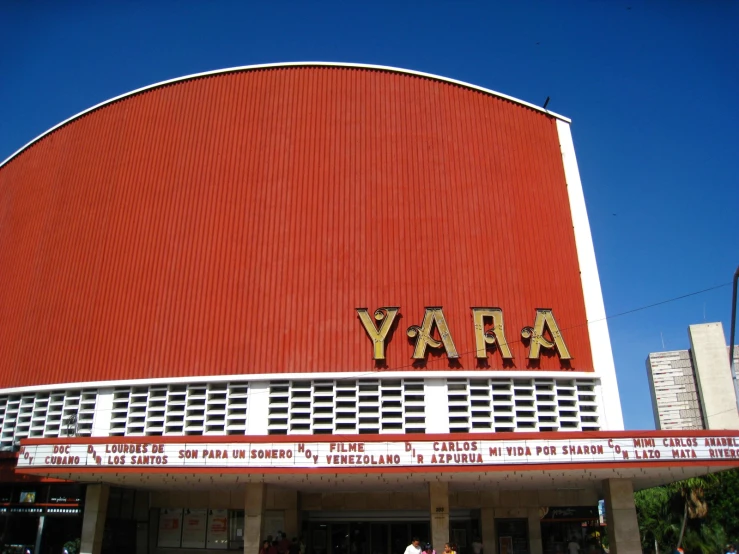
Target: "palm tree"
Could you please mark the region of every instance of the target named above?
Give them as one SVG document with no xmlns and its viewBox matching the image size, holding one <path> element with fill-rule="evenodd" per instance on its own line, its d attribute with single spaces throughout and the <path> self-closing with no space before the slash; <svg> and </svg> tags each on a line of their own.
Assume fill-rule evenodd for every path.
<svg viewBox="0 0 739 554">
<path fill-rule="evenodd" d="M 684 547 L 686 551 L 698 553 L 720 552 L 720 543 L 726 539 L 722 537 L 723 532 L 720 526 L 712 525 L 705 519 L 708 513 L 708 507 L 704 494 L 719 482 L 716 474 L 698 478 L 693 478 L 668 485 L 635 492 L 635 499 L 642 545 L 645 551 L 654 549 L 656 554 Z M 671 544 L 676 544 L 675 548 L 669 548 Z"/>
<path fill-rule="evenodd" d="M 685 533 L 686 525 L 688 519 L 702 519 L 708 514 L 708 506 L 704 498 L 704 493 L 705 489 L 716 483 L 718 478 L 713 474 L 708 474 L 707 476 L 692 478 L 674 483 L 671 487 L 675 492 L 679 493 L 683 504 L 683 511 L 682 520 L 676 548 L 681 548 Z"/>
</svg>

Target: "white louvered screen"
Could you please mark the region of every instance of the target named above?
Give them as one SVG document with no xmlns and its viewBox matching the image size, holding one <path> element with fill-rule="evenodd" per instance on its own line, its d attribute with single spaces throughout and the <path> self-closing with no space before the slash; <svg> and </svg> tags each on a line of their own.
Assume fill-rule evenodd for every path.
<svg viewBox="0 0 739 554">
<path fill-rule="evenodd" d="M 450 432 L 469 432 L 564 431 L 600 431 L 598 408 L 595 389 L 597 385 L 596 380 L 582 379 L 449 379 L 447 383 Z"/>
<path fill-rule="evenodd" d="M 91 432 L 97 394 L 95 389 L 74 390 L 17 394 L 0 396 L 0 449 L 5 450 L 12 449 L 22 438 L 45 437 L 90 436 Z"/>
<path fill-rule="evenodd" d="M 218 382 L 216 383 L 196 383 L 176 385 L 155 385 L 148 387 L 128 387 L 115 389 L 113 400 L 113 412 L 111 422 L 111 436 L 207 435 L 244 434 L 246 429 L 246 414 L 248 394 L 248 383 L 234 383 Z"/>
<path fill-rule="evenodd" d="M 269 388 L 252 392 L 267 395 L 268 413 L 251 417 L 267 417 L 268 434 L 397 434 L 437 432 L 426 424 L 425 379 L 408 377 L 403 379 L 315 380 L 271 381 Z M 449 377 L 446 381 L 449 431 L 456 433 L 540 431 L 600 431 L 599 381 L 595 379 L 495 378 L 470 379 Z M 126 386 L 113 389 L 109 436 L 244 435 L 247 431 L 248 381 L 221 382 L 211 382 Z M 26 437 L 90 436 L 99 390 L 87 388 L 0 395 L 0 450 L 10 450 Z"/>
<path fill-rule="evenodd" d="M 424 384 L 422 379 L 399 379 L 395 380 L 358 380 L 272 381 L 269 391 L 269 418 L 268 429 L 270 434 L 336 434 L 395 433 L 425 433 L 425 423 L 423 398 Z"/>
</svg>

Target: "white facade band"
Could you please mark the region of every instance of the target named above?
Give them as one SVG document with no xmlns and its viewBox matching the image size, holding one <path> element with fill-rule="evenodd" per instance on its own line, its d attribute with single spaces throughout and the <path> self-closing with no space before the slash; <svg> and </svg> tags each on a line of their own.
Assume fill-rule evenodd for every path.
<svg viewBox="0 0 739 554">
<path fill-rule="evenodd" d="M 581 276 L 586 315 L 595 373 L 600 380 L 601 388 L 604 424 L 604 428 L 611 430 L 623 430 L 624 426 L 615 368 L 601 287 L 587 211 L 569 123 L 561 120 L 556 120 L 569 198 Z"/>
<path fill-rule="evenodd" d="M 424 378 L 411 374 L 391 379 L 325 379 L 230 381 L 143 384 L 35 391 L 0 395 L 0 449 L 11 450 L 24 438 L 99 437 L 272 435 L 464 433 L 587 431 L 603 431 L 600 381 L 591 374 L 588 378 L 560 375 L 555 379 L 529 373 L 515 377 L 444 377 Z"/>
</svg>

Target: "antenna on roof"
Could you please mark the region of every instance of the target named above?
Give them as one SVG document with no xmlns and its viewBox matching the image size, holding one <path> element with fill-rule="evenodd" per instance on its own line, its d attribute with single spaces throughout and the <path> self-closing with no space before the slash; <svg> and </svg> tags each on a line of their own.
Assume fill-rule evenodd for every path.
<svg viewBox="0 0 739 554">
<path fill-rule="evenodd" d="M 543 109 L 546 109 L 549 102 L 550 101 L 550 97 L 548 96 L 545 101 L 543 105 Z"/>
</svg>

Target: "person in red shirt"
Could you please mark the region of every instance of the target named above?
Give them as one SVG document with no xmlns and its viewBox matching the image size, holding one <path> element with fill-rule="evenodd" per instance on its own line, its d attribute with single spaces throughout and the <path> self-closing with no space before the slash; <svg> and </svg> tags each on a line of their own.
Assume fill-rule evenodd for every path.
<svg viewBox="0 0 739 554">
<path fill-rule="evenodd" d="M 281 535 L 281 539 L 277 546 L 278 554 L 289 554 L 291 543 L 287 538 L 286 534 L 283 532 Z"/>
</svg>

